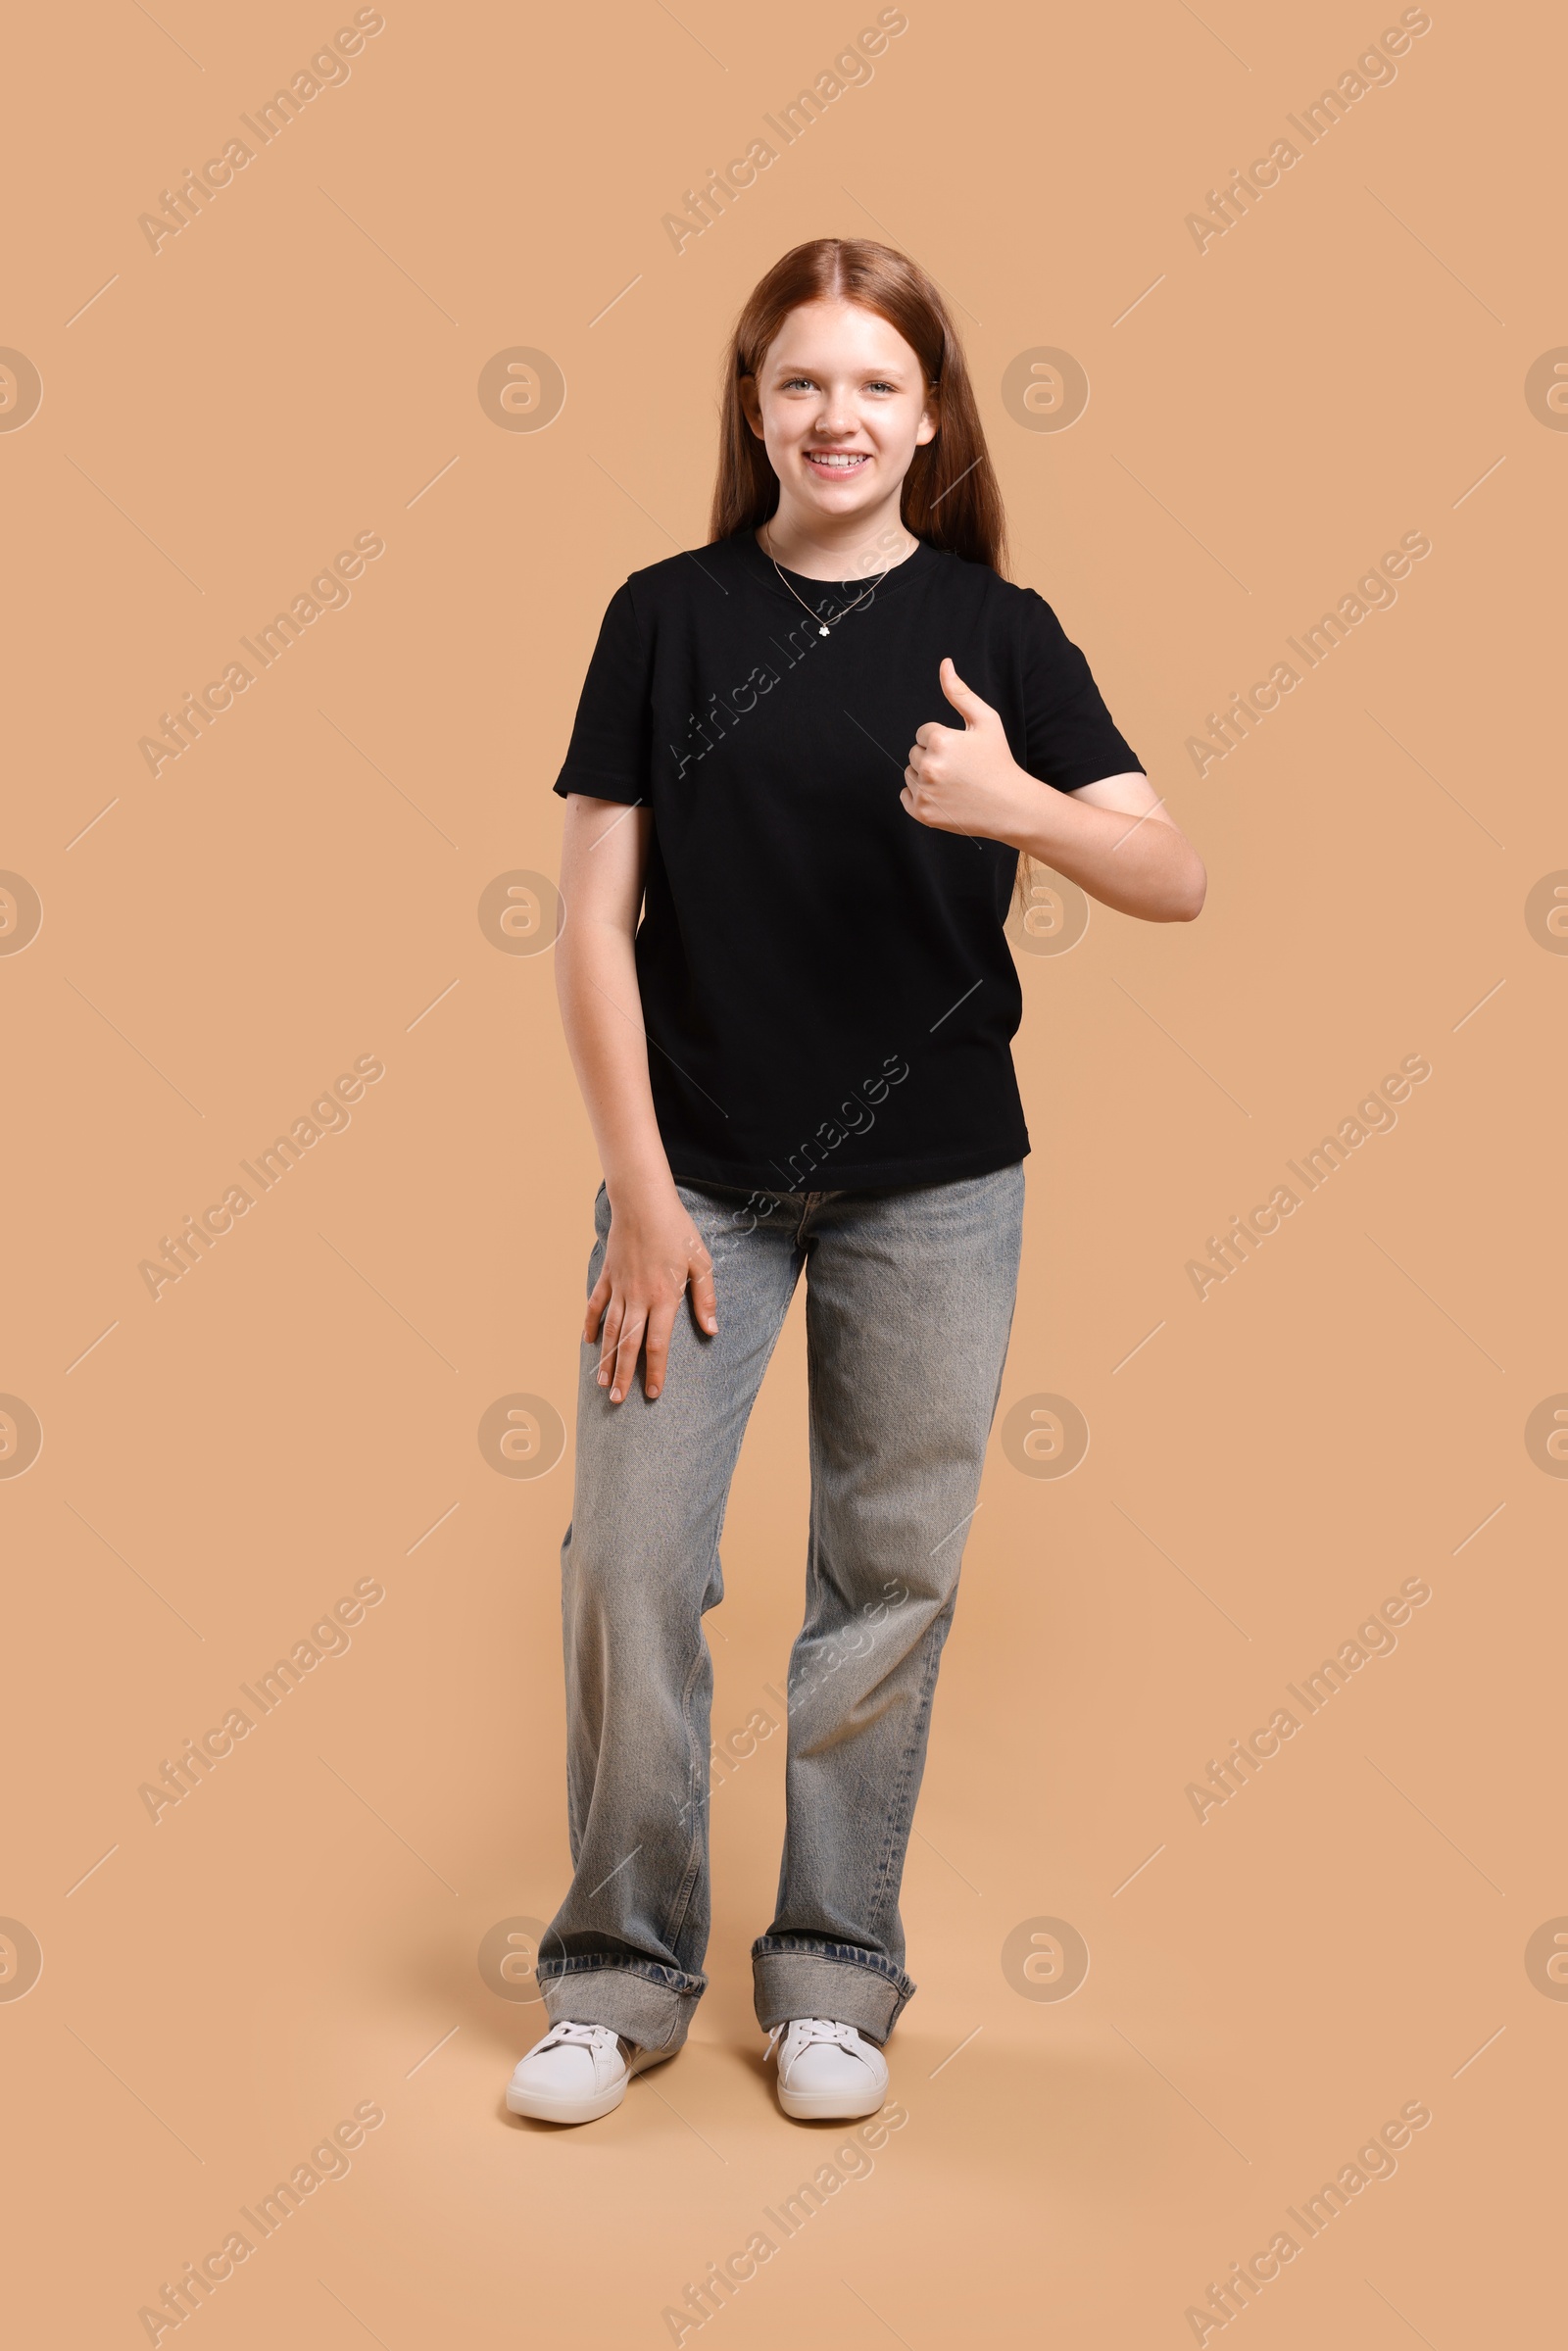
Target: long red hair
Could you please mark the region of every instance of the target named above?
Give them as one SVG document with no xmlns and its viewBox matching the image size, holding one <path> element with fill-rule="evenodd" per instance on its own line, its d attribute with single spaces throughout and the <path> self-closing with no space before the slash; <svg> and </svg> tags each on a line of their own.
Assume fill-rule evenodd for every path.
<svg viewBox="0 0 1568 2351">
<path fill-rule="evenodd" d="M 885 318 L 917 354 L 936 411 L 939 427 L 932 441 L 916 449 L 903 486 L 900 514 L 906 528 L 921 540 L 1004 574 L 1006 562 L 1005 514 L 958 336 L 933 280 L 907 256 L 872 240 L 820 238 L 791 249 L 758 283 L 739 316 L 726 356 L 721 393 L 720 447 L 710 527 L 711 542 L 761 525 L 776 512 L 780 488 L 763 443 L 752 430 L 739 397 L 742 379 L 756 374 L 790 311 L 816 299 L 849 301 Z M 1021 854 L 1015 884 L 1020 909 L 1027 909 L 1037 877 L 1034 860 Z"/>
<path fill-rule="evenodd" d="M 906 529 L 933 546 L 1004 572 L 1006 559 L 1004 514 L 958 336 L 934 283 L 912 260 L 888 246 L 866 239 L 818 238 L 790 250 L 758 283 L 739 316 L 726 357 L 721 394 L 720 446 L 710 521 L 711 541 L 760 526 L 776 512 L 780 488 L 763 443 L 753 431 L 741 407 L 740 382 L 756 374 L 789 312 L 819 298 L 849 302 L 884 318 L 903 337 L 919 359 L 938 418 L 935 439 L 916 449 L 904 485 L 900 513 Z"/>
</svg>

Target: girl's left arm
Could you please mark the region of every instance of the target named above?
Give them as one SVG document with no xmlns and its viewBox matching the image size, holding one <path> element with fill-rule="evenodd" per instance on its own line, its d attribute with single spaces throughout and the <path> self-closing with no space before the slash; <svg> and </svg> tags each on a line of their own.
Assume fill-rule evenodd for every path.
<svg viewBox="0 0 1568 2351">
<path fill-rule="evenodd" d="M 1192 920 L 1202 907 L 1207 883 L 1203 863 L 1141 770 L 1108 777 L 1069 793 L 1056 790 L 1019 767 L 1012 758 L 1000 715 L 960 681 L 950 659 L 940 669 L 943 692 L 965 721 L 961 730 L 931 722 L 920 726 L 906 771 L 903 805 L 913 818 L 936 829 L 991 838 L 1029 855 L 1117 911 L 1154 921 Z"/>
</svg>

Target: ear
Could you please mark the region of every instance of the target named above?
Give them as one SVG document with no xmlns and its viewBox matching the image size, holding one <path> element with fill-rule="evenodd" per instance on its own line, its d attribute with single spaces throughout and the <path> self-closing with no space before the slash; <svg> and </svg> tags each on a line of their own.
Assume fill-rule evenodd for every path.
<svg viewBox="0 0 1568 2351">
<path fill-rule="evenodd" d="M 916 446 L 925 446 L 935 439 L 940 426 L 940 413 L 939 396 L 934 386 L 928 390 L 925 404 L 915 437 Z"/>
<path fill-rule="evenodd" d="M 739 379 L 739 396 L 743 412 L 755 437 L 764 438 L 759 390 L 755 376 L 745 375 Z"/>
</svg>

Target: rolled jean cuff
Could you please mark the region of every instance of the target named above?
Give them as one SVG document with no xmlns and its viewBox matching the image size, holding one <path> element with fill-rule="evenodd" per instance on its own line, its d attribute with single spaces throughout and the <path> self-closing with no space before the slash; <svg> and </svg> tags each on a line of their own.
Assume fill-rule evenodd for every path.
<svg viewBox="0 0 1568 2351">
<path fill-rule="evenodd" d="M 683 2044 L 707 1980 L 653 1965 L 641 1968 L 609 1958 L 581 1957 L 539 1963 L 537 1972 L 541 1992 L 552 2026 L 567 2021 L 606 2026 L 640 2047 L 672 2052 Z"/>
<path fill-rule="evenodd" d="M 797 2018 L 819 2015 L 854 2027 L 878 2043 L 884 2042 L 917 1986 L 889 1960 L 857 1947 L 816 1938 L 785 1938 L 763 1935 L 752 1946 L 757 2018 L 764 2030 Z"/>
</svg>

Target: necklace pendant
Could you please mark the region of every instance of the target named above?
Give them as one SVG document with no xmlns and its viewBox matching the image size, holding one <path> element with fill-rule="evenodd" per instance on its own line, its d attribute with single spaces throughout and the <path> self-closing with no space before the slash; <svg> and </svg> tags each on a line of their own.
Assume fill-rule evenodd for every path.
<svg viewBox="0 0 1568 2351">
<path fill-rule="evenodd" d="M 819 635 L 826 638 L 830 633 L 828 624 L 819 624 Z"/>
</svg>

